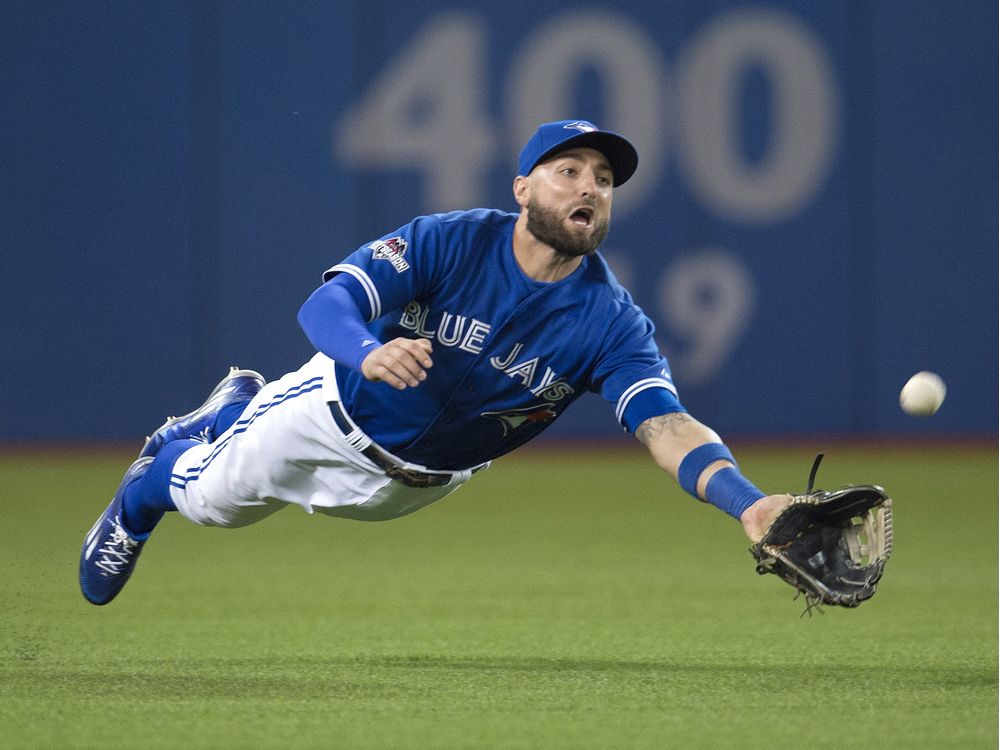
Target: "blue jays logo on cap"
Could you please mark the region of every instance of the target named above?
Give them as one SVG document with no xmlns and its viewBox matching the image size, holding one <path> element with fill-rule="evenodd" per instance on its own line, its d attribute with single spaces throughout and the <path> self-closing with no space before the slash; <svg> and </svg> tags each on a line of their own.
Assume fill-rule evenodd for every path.
<svg viewBox="0 0 1000 750">
<path fill-rule="evenodd" d="M 595 124 L 585 120 L 563 120 L 542 124 L 521 151 L 519 158 L 519 174 L 526 176 L 539 164 L 558 153 L 572 147 L 587 147 L 596 149 L 605 155 L 611 165 L 615 188 L 625 183 L 635 172 L 638 162 L 638 156 L 635 148 L 627 139 L 616 133 L 599 129 Z"/>
</svg>

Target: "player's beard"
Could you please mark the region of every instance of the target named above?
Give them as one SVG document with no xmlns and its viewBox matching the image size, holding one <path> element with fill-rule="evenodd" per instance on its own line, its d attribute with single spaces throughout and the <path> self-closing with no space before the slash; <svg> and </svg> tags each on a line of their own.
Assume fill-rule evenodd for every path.
<svg viewBox="0 0 1000 750">
<path fill-rule="evenodd" d="M 553 248 L 557 253 L 570 257 L 588 256 L 594 253 L 606 237 L 609 229 L 609 220 L 594 221 L 593 231 L 576 233 L 570 231 L 563 225 L 563 221 L 556 212 L 540 205 L 535 199 L 530 199 L 528 207 L 527 230 L 539 241 Z"/>
</svg>

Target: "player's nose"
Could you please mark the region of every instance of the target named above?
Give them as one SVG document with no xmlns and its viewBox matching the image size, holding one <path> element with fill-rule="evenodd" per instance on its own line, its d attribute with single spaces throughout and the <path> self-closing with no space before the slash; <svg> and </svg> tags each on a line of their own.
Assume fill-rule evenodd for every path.
<svg viewBox="0 0 1000 750">
<path fill-rule="evenodd" d="M 590 169 L 582 171 L 579 185 L 579 189 L 582 196 L 595 195 L 597 192 L 597 179 L 596 174 Z"/>
</svg>

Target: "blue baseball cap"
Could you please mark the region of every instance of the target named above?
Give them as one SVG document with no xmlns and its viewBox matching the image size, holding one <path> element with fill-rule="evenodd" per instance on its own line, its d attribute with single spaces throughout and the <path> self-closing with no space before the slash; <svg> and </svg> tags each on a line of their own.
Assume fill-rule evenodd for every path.
<svg viewBox="0 0 1000 750">
<path fill-rule="evenodd" d="M 573 147 L 587 147 L 596 149 L 606 156 L 611 166 L 615 188 L 623 184 L 636 172 L 638 161 L 637 151 L 629 141 L 617 133 L 601 130 L 591 122 L 583 120 L 564 120 L 542 124 L 520 152 L 519 161 L 519 175 L 527 176 L 539 164 L 557 153 Z"/>
</svg>

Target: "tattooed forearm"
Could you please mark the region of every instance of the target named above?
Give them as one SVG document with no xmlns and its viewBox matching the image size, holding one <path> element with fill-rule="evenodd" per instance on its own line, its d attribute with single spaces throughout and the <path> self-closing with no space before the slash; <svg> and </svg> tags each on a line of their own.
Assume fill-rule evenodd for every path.
<svg viewBox="0 0 1000 750">
<path fill-rule="evenodd" d="M 675 434 L 682 425 L 696 421 L 689 414 L 682 412 L 676 412 L 650 418 L 644 421 L 635 431 L 636 438 L 647 447 L 664 433 Z"/>
</svg>

